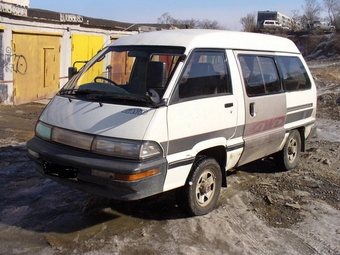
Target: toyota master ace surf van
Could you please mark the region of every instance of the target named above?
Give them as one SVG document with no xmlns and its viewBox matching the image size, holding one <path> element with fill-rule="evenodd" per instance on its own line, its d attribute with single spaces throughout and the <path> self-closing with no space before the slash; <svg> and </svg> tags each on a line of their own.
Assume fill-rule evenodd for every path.
<svg viewBox="0 0 340 255">
<path fill-rule="evenodd" d="M 27 143 L 29 157 L 35 162 L 37 171 L 60 183 L 91 193 L 119 200 L 135 200 L 177 188 L 178 205 L 191 215 L 202 215 L 211 211 L 217 203 L 221 187 L 226 187 L 226 171 L 272 154 L 278 167 L 287 170 L 295 167 L 305 146 L 305 141 L 311 134 L 314 126 L 316 110 L 316 89 L 312 77 L 302 56 L 292 41 L 279 37 L 252 33 L 208 30 L 171 30 L 138 34 L 119 39 L 100 51 L 78 71 L 73 70 L 71 78 L 50 102 L 40 116 L 36 126 L 35 137 Z"/>
</svg>

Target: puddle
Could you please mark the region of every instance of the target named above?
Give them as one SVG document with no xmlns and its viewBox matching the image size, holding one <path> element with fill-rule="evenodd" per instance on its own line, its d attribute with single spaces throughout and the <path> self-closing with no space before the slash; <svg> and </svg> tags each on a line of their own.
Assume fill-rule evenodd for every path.
<svg viewBox="0 0 340 255">
<path fill-rule="evenodd" d="M 63 233 L 57 231 L 51 234 L 55 236 L 62 241 L 63 245 L 71 246 L 77 243 L 86 243 L 86 241 L 94 238 L 99 239 L 105 239 L 112 236 L 119 235 L 123 233 L 131 230 L 135 230 L 143 227 L 143 220 L 136 218 L 120 214 L 116 212 L 109 208 L 104 208 L 96 213 L 95 215 L 91 215 L 77 219 L 73 220 L 71 225 L 60 225 L 60 229 L 61 229 Z M 72 231 L 76 228 L 80 230 Z M 59 224 L 63 222 L 58 222 Z"/>
</svg>

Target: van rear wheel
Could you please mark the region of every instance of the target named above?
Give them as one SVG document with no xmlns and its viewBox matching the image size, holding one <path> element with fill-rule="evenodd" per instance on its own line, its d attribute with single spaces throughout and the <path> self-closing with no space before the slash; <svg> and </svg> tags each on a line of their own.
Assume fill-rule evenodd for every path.
<svg viewBox="0 0 340 255">
<path fill-rule="evenodd" d="M 186 182 L 185 186 L 179 189 L 176 194 L 178 204 L 181 209 L 187 213 L 192 216 L 197 216 L 206 214 L 213 210 L 216 204 L 219 197 L 222 181 L 222 177 L 221 170 L 219 165 L 213 157 L 202 156 L 195 162 L 190 173 Z"/>
<path fill-rule="evenodd" d="M 300 157 L 301 151 L 301 137 L 300 133 L 296 130 L 293 130 L 288 137 L 284 147 L 281 151 L 276 154 L 275 158 L 278 165 L 282 170 L 290 170 L 296 167 L 298 163 Z"/>
</svg>

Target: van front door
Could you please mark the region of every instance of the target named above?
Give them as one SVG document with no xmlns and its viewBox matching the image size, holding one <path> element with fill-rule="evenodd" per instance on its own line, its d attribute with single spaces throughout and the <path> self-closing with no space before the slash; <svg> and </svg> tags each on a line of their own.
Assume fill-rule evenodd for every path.
<svg viewBox="0 0 340 255">
<path fill-rule="evenodd" d="M 286 98 L 282 88 L 274 58 L 267 55 L 256 55 L 240 53 L 236 55 L 239 61 L 239 66 L 242 71 L 244 84 L 245 104 L 245 117 L 244 140 L 244 151 L 239 161 L 238 166 L 271 154 L 279 150 L 285 135 L 285 131 L 284 126 L 286 118 Z"/>
<path fill-rule="evenodd" d="M 221 50 L 195 50 L 188 59 L 171 100 L 167 113 L 169 145 L 168 147 L 167 156 L 169 163 L 169 169 L 165 186 L 165 190 L 183 185 L 185 181 L 196 156 L 199 152 L 206 149 L 219 147 L 225 149 L 229 141 L 235 134 L 237 118 L 237 103 L 236 98 L 232 91 L 228 65 L 227 64 L 225 51 Z"/>
</svg>

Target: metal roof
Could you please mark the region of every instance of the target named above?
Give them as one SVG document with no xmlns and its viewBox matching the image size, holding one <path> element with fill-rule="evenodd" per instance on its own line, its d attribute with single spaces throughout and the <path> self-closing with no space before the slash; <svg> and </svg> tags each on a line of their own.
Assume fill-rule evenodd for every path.
<svg viewBox="0 0 340 255">
<path fill-rule="evenodd" d="M 112 20 L 96 18 L 88 17 L 76 14 L 68 13 L 64 13 L 47 10 L 32 8 L 28 8 L 4 2 L 0 2 L 0 10 L 1 16 L 5 16 L 11 18 L 11 19 L 26 20 L 45 23 L 62 24 L 71 24 L 78 25 L 82 27 L 98 28 L 110 30 L 125 31 L 138 31 L 142 29 L 151 30 L 155 30 L 170 29 L 173 27 L 169 24 L 159 24 L 129 23 Z M 177 28 L 186 28 L 185 25 L 176 25 Z"/>
</svg>

